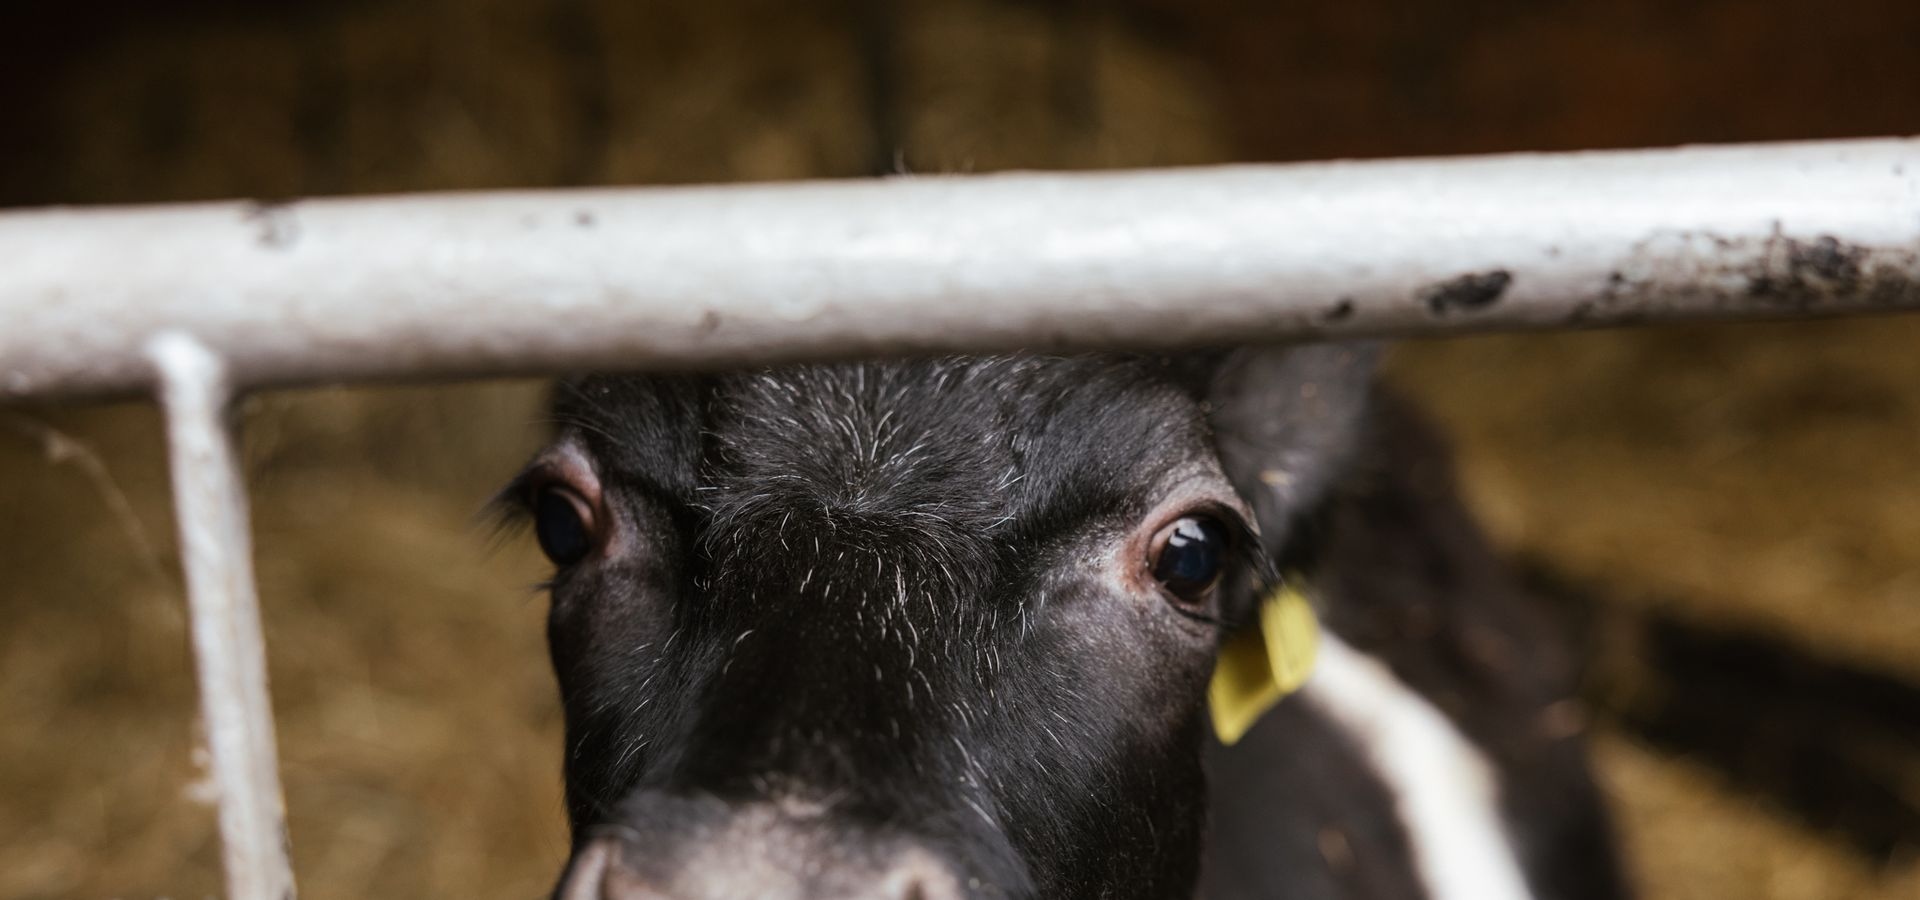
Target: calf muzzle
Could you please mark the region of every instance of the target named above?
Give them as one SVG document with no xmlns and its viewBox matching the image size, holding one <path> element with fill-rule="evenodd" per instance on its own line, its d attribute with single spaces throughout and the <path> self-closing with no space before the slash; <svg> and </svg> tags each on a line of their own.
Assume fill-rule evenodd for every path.
<svg viewBox="0 0 1920 900">
<path fill-rule="evenodd" d="M 910 841 L 868 841 L 843 836 L 838 841 L 800 829 L 783 827 L 770 815 L 743 815 L 717 829 L 698 828 L 691 834 L 650 841 L 648 832 L 620 828 L 603 831 L 579 846 L 555 894 L 556 900 L 699 900 L 847 898 L 851 900 L 960 900 L 975 893 L 964 888 L 965 879 L 936 853 Z"/>
</svg>

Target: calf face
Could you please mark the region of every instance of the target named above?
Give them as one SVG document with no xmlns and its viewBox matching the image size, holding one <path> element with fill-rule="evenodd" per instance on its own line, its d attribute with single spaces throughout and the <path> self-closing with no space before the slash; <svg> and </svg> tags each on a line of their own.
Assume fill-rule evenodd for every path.
<svg viewBox="0 0 1920 900">
<path fill-rule="evenodd" d="M 567 712 L 566 776 L 576 855 L 560 891 L 567 897 L 1169 897 L 1191 892 L 1200 858 L 1206 687 L 1223 631 L 1247 616 L 1293 515 L 1326 480 L 1361 412 L 1369 353 L 1351 347 L 1312 347 L 1168 358 L 1117 356 L 975 358 L 813 366 L 716 376 L 592 377 L 562 383 L 553 404 L 559 435 L 503 495 L 528 517 L 555 567 L 548 637 Z"/>
</svg>

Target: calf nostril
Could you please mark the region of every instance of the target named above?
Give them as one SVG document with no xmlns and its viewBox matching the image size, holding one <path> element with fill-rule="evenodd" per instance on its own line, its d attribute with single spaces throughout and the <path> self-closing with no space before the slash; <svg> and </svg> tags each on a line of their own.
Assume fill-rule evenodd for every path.
<svg viewBox="0 0 1920 900">
<path fill-rule="evenodd" d="M 879 895 L 884 900 L 961 900 L 965 896 L 956 873 L 942 861 L 927 851 L 915 849 L 907 851 L 890 866 L 882 879 Z"/>
</svg>

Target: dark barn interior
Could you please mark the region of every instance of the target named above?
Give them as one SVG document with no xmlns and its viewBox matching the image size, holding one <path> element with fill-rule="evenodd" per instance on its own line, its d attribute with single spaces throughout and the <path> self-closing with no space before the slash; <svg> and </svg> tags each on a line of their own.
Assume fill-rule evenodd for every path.
<svg viewBox="0 0 1920 900">
<path fill-rule="evenodd" d="M 1438 0 L 1277 3 L 1248 0 L 709 0 L 328 0 L 26 3 L 0 7 L 0 205 L 127 203 L 434 190 L 652 184 L 1623 147 L 1920 133 L 1920 8 L 1909 0 Z M 1903 898 L 1920 896 L 1920 335 L 1920 319 L 1892 318 L 1444 339 L 1401 344 L 1388 377 L 1447 428 L 1480 520 L 1582 639 L 1598 761 L 1648 898 Z M 245 403 L 245 445 L 296 872 L 306 897 L 544 896 L 567 851 L 559 778 L 559 715 L 542 639 L 541 564 L 529 545 L 495 542 L 474 513 L 542 437 L 537 382 L 265 393 Z M 0 408 L 0 898 L 205 896 L 222 890 L 214 816 L 199 799 L 192 673 L 157 411 L 149 405 Z"/>
</svg>

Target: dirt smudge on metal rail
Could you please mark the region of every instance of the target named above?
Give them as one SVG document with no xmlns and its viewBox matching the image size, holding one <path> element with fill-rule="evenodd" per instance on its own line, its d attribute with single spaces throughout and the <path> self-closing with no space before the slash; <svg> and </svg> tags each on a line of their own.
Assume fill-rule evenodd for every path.
<svg viewBox="0 0 1920 900">
<path fill-rule="evenodd" d="M 1489 271 L 1465 274 L 1441 283 L 1425 291 L 1422 296 L 1431 312 L 1436 315 L 1443 315 L 1460 310 L 1479 310 L 1496 304 L 1512 284 L 1512 274 L 1503 268 Z"/>
<path fill-rule="evenodd" d="M 1877 246 L 1844 240 L 1831 234 L 1792 234 L 1776 224 L 1768 235 L 1735 236 L 1702 232 L 1670 232 L 1642 240 L 1611 270 L 1593 302 L 1577 304 L 1568 321 L 1622 321 L 1623 314 L 1638 311 L 1657 317 L 1744 308 L 1766 315 L 1785 313 L 1816 314 L 1843 312 L 1862 303 L 1887 310 L 1920 306 L 1920 255 L 1902 247 Z"/>
<path fill-rule="evenodd" d="M 297 242 L 300 231 L 292 202 L 278 202 L 254 200 L 243 205 L 241 216 L 243 223 L 255 229 L 255 241 L 262 247 L 275 250 L 288 250 Z"/>
<path fill-rule="evenodd" d="M 1748 281 L 1747 294 L 1757 299 L 1779 301 L 1797 305 L 1826 297 L 1852 295 L 1859 291 L 1863 277 L 1861 262 L 1869 255 L 1863 247 L 1841 241 L 1830 235 L 1822 235 L 1810 241 L 1803 241 L 1776 234 L 1769 242 L 1755 273 Z"/>
</svg>

